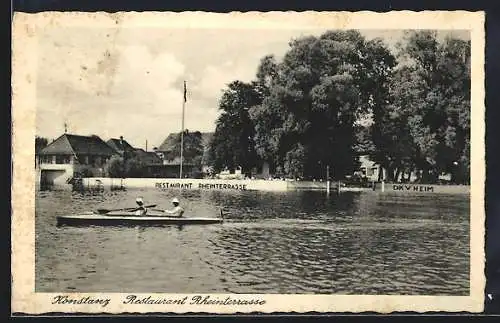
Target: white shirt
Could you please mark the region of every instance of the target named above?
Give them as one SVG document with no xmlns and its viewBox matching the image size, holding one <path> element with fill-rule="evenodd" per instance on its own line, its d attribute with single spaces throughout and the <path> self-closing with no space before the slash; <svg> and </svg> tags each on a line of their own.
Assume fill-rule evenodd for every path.
<svg viewBox="0 0 500 323">
<path fill-rule="evenodd" d="M 182 216 L 184 212 L 183 208 L 178 205 L 171 210 L 165 210 L 165 214 L 166 213 L 170 215 L 181 217 Z"/>
<path fill-rule="evenodd" d="M 141 207 L 141 208 L 135 211 L 135 215 L 138 216 L 145 215 L 147 213 L 147 209 L 143 207 Z"/>
</svg>

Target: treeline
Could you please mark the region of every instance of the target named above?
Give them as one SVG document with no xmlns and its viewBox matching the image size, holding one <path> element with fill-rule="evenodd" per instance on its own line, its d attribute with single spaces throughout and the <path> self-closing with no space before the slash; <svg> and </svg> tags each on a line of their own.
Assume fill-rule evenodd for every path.
<svg viewBox="0 0 500 323">
<path fill-rule="evenodd" d="M 469 183 L 470 161 L 470 41 L 449 37 L 439 42 L 436 32 L 429 31 L 407 32 L 394 53 L 379 39 L 367 40 L 358 31 L 329 31 L 318 37 L 309 36 L 292 40 L 288 51 L 280 62 L 273 56 L 262 57 L 254 80 L 248 83 L 234 80 L 224 91 L 219 106 L 221 114 L 216 123 L 216 129 L 210 145 L 210 161 L 216 170 L 242 168 L 247 175 L 264 162 L 269 163 L 272 172 L 280 176 L 296 178 L 325 178 L 325 166 L 330 166 L 332 178 L 341 179 L 358 169 L 358 154 L 366 154 L 385 169 L 388 181 L 408 180 L 411 173 L 416 174 L 420 182 L 435 182 L 441 173 L 451 173 L 453 183 Z"/>
</svg>

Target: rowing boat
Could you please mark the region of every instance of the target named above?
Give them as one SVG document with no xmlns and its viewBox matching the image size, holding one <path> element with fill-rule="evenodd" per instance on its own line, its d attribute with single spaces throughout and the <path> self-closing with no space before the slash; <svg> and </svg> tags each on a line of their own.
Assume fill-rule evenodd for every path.
<svg viewBox="0 0 500 323">
<path fill-rule="evenodd" d="M 148 214 L 143 216 L 138 216 L 131 212 L 118 211 L 105 214 L 100 214 L 92 212 L 74 215 L 65 215 L 57 217 L 57 226 L 66 225 L 180 225 L 203 224 L 215 224 L 224 222 L 222 216 L 217 218 L 211 217 L 181 217 L 167 216 L 158 212 L 148 212 Z"/>
</svg>

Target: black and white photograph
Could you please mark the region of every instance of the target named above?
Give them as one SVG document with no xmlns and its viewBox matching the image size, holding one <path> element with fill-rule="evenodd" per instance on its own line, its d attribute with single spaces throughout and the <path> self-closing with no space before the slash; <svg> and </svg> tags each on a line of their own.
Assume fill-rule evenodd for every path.
<svg viewBox="0 0 500 323">
<path fill-rule="evenodd" d="M 194 311 L 222 312 L 269 311 L 359 311 L 435 310 L 482 311 L 483 302 L 483 190 L 484 174 L 483 29 L 481 13 L 463 13 L 445 18 L 424 13 L 399 14 L 400 26 L 382 13 L 345 19 L 302 13 L 274 15 L 228 14 L 52 13 L 15 16 L 13 74 L 18 86 L 13 86 L 14 146 L 14 180 L 30 183 L 14 196 L 13 237 L 20 250 L 12 268 L 23 268 L 21 257 L 33 262 L 14 278 L 20 308 L 40 314 L 45 311 L 104 312 L 181 312 Z"/>
</svg>

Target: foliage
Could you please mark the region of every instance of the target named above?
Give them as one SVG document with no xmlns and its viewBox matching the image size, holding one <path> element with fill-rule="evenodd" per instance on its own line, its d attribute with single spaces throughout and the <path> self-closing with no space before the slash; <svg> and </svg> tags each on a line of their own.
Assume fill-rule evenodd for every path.
<svg viewBox="0 0 500 323">
<path fill-rule="evenodd" d="M 373 135 L 372 136 L 373 126 L 361 125 L 357 124 L 359 125 L 355 125 L 355 141 L 354 150 L 357 154 L 362 155 L 372 155 L 376 152 L 376 148 L 372 139 Z"/>
<path fill-rule="evenodd" d="M 93 170 L 92 172 L 92 167 L 88 165 L 81 165 L 79 168 L 79 169 L 78 173 L 74 174 L 77 177 L 85 177 L 85 178 L 89 177 L 93 177 L 94 175 Z"/>
<path fill-rule="evenodd" d="M 48 145 L 48 139 L 43 137 L 36 136 L 35 139 L 35 154 L 37 154 Z"/>
<path fill-rule="evenodd" d="M 106 166 L 106 170 L 109 177 L 114 178 L 126 178 L 125 173 L 126 175 L 125 168 L 125 163 L 123 158 L 119 156 L 116 155 L 111 157 Z"/>
<path fill-rule="evenodd" d="M 377 161 L 387 168 L 389 180 L 397 180 L 402 170 L 417 170 L 423 182 L 435 182 L 440 173 L 452 173 L 454 182 L 467 182 L 469 175 L 470 109 L 470 42 L 448 38 L 441 44 L 437 41 L 435 33 L 427 31 L 408 33 L 406 40 L 400 47 L 400 66 L 394 70 L 390 80 L 389 101 L 387 105 L 376 112 L 374 139 L 378 154 Z"/>
<path fill-rule="evenodd" d="M 221 99 L 219 107 L 221 111 L 207 157 L 216 170 L 241 166 L 246 173 L 264 161 L 268 162 L 273 170 L 294 178 L 320 178 L 324 176 L 324 168 L 330 167 L 337 179 L 351 174 L 358 168 L 357 159 L 358 154 L 367 154 L 386 170 L 387 180 L 407 180 L 411 173 L 418 174 L 420 182 L 435 182 L 440 173 L 452 173 L 454 182 L 469 182 L 470 159 L 470 42 L 452 38 L 439 42 L 436 33 L 428 31 L 409 32 L 393 54 L 380 39 L 366 40 L 358 31 L 329 31 L 318 37 L 309 36 L 292 40 L 281 62 L 271 55 L 263 57 L 256 71 L 255 80 L 249 83 L 235 81 L 229 84 Z"/>
<path fill-rule="evenodd" d="M 129 178 L 140 177 L 144 176 L 145 172 L 145 166 L 146 166 L 138 156 L 129 155 L 127 159 L 120 156 L 116 155 L 111 157 L 107 164 L 106 170 L 109 177 L 116 178 Z"/>
<path fill-rule="evenodd" d="M 201 162 L 203 157 L 204 149 L 202 141 L 202 135 L 199 131 L 191 132 L 186 129 L 183 135 L 183 163 L 196 165 L 197 166 L 201 166 Z M 175 134 L 171 134 L 167 139 L 165 148 L 164 157 L 167 160 L 173 160 L 181 155 L 181 133 L 177 133 Z"/>
<path fill-rule="evenodd" d="M 300 172 L 305 177 L 322 178 L 327 165 L 335 170 L 334 175 L 340 177 L 352 173 L 357 166 L 355 146 L 357 142 L 356 133 L 356 121 L 369 113 L 373 107 L 375 98 L 380 92 L 378 79 L 389 70 L 394 59 L 380 42 L 367 42 L 357 31 L 330 31 L 318 37 L 305 37 L 291 41 L 289 50 L 280 64 L 269 58 L 264 59 L 259 67 L 257 81 L 264 96 L 262 105 L 252 110 L 252 118 L 255 124 L 256 134 L 256 150 L 261 158 L 284 169 L 286 175 L 296 177 Z"/>
<path fill-rule="evenodd" d="M 261 99 L 254 85 L 238 81 L 228 84 L 228 89 L 224 91 L 220 103 L 219 108 L 222 112 L 216 123 L 216 129 L 210 145 L 209 159 L 213 161 L 214 170 L 219 171 L 226 168 L 233 170 L 238 167 L 242 168 L 243 173 L 248 174 L 252 168 L 257 164 L 257 154 L 255 150 L 254 135 L 255 133 L 254 126 L 249 114 L 250 109 L 260 103 Z"/>
<path fill-rule="evenodd" d="M 142 177 L 144 174 L 145 169 L 144 171 L 145 166 L 141 159 L 137 157 L 126 159 L 124 165 L 125 177 L 132 178 L 138 177 Z"/>
</svg>

